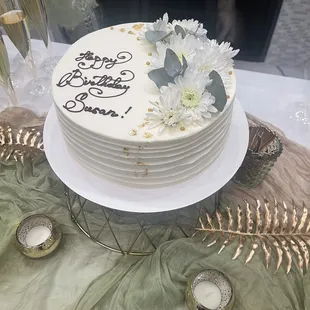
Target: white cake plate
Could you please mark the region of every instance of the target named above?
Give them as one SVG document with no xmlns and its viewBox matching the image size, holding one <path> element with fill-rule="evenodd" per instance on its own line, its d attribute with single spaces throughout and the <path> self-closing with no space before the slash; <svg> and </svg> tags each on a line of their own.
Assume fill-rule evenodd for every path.
<svg viewBox="0 0 310 310">
<path fill-rule="evenodd" d="M 55 107 L 51 108 L 45 121 L 44 134 L 44 144 L 46 156 L 52 169 L 63 182 L 76 193 L 93 202 L 113 209 L 131 212 L 136 212 L 147 213 L 168 211 L 178 209 L 193 204 L 210 196 L 216 192 L 226 184 L 234 175 L 240 166 L 245 156 L 248 144 L 248 123 L 244 112 L 239 102 L 236 100 L 233 112 L 231 128 L 224 148 L 219 157 L 206 169 L 198 175 L 188 180 L 181 183 L 161 188 L 151 189 L 140 189 L 127 187 L 113 182 L 89 171 L 80 164 L 70 153 L 65 143 L 56 114 Z"/>
</svg>

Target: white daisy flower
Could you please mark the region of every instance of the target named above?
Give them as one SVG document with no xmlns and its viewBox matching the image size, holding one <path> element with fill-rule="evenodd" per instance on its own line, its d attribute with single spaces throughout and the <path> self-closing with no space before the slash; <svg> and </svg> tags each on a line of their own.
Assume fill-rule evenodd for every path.
<svg viewBox="0 0 310 310">
<path fill-rule="evenodd" d="M 214 70 L 218 72 L 222 79 L 226 90 L 230 88 L 232 81 L 230 73 L 232 67 L 230 61 L 220 55 L 219 52 L 218 47 L 207 47 L 197 51 L 189 64 L 189 68 L 194 71 L 200 72 L 204 72 L 208 74 Z"/>
<path fill-rule="evenodd" d="M 239 53 L 239 49 L 235 50 L 231 47 L 229 42 L 223 42 L 220 44 L 218 44 L 216 40 L 209 40 L 209 39 L 205 42 L 204 47 L 204 48 L 208 49 L 217 50 L 219 54 L 227 63 L 229 65 L 232 67 L 234 63 L 232 59 L 234 57 Z"/>
<path fill-rule="evenodd" d="M 163 87 L 161 90 L 161 95 L 159 98 L 159 102 L 150 102 L 154 107 L 152 112 L 146 114 L 150 123 L 149 128 L 150 129 L 157 127 L 159 132 L 161 132 L 167 127 L 174 127 L 180 122 L 181 118 L 181 110 L 179 106 L 181 96 L 181 92 L 174 92 L 171 88 L 167 87 Z"/>
<path fill-rule="evenodd" d="M 166 33 L 167 34 L 171 32 L 172 30 L 171 24 L 169 22 L 169 18 L 167 13 L 165 13 L 162 18 L 157 19 L 156 22 L 152 23 L 146 23 L 143 28 L 139 31 L 138 36 L 139 38 L 143 40 L 147 40 L 145 36 L 146 31 L 153 31 L 151 32 L 157 31 L 161 31 Z"/>
<path fill-rule="evenodd" d="M 184 56 L 188 62 L 192 58 L 197 50 L 202 47 L 202 42 L 193 35 L 186 35 L 183 40 L 181 33 L 177 35 L 172 35 L 170 38 L 170 43 L 157 42 L 156 45 L 157 51 L 157 55 L 154 56 L 151 62 L 151 66 L 155 69 L 164 67 L 164 62 L 167 48 L 169 48 L 175 52 L 179 59 L 182 64 L 183 61 L 182 56 Z"/>
<path fill-rule="evenodd" d="M 182 106 L 182 114 L 185 122 L 187 123 L 200 124 L 204 118 L 211 118 L 211 113 L 215 113 L 219 111 L 212 105 L 215 103 L 215 99 L 210 93 L 206 91 L 206 87 L 212 83 L 207 73 L 203 72 L 195 72 L 189 69 L 187 69 L 183 77 L 179 75 L 175 80 L 175 84 L 169 84 L 168 87 L 172 89 L 174 93 L 181 92 L 180 103 L 181 108 Z"/>
<path fill-rule="evenodd" d="M 146 26 L 146 30 L 149 31 L 163 31 L 167 33 L 167 34 L 171 31 L 171 27 L 169 23 L 169 18 L 167 13 L 165 13 L 162 18 L 157 19 L 156 22 L 152 23 L 153 24 L 149 23 Z"/>
<path fill-rule="evenodd" d="M 203 28 L 203 24 L 198 22 L 197 20 L 192 19 L 188 20 L 184 19 L 182 21 L 180 20 L 173 20 L 172 24 L 173 28 L 174 29 L 176 25 L 177 25 L 181 26 L 184 30 L 186 34 L 193 34 L 197 36 L 197 37 L 201 37 L 206 36 L 207 32 L 207 30 Z"/>
</svg>

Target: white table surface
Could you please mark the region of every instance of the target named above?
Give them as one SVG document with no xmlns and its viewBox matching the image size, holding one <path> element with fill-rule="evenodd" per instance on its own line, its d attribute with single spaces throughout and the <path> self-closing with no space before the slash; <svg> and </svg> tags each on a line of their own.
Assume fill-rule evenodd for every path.
<svg viewBox="0 0 310 310">
<path fill-rule="evenodd" d="M 287 137 L 309 148 L 310 148 L 310 126 L 302 125 L 290 119 L 289 116 L 292 112 L 294 108 L 294 102 L 303 101 L 308 101 L 310 105 L 310 81 L 299 79 L 240 70 L 236 70 L 237 80 L 237 96 L 241 103 L 245 111 L 263 120 L 271 123 L 282 130 Z M 26 96 L 21 88 L 17 92 L 21 106 L 35 106 L 36 110 L 41 114 L 48 111 L 48 109 L 52 104 L 52 96 L 40 97 L 34 100 Z M 54 55 L 63 55 L 69 47 L 69 45 L 60 43 L 54 43 L 52 49 Z M 33 40 L 32 45 L 34 50 L 38 51 L 42 54 L 42 58 L 47 56 L 46 50 L 42 42 L 37 40 Z M 11 61 L 18 52 L 6 36 L 4 36 L 10 59 Z M 26 80 L 30 78 L 26 68 L 17 68 L 21 73 L 25 75 Z M 4 93 L 0 93 L 0 97 L 4 97 Z M 12 70 L 16 69 L 13 64 Z"/>
</svg>

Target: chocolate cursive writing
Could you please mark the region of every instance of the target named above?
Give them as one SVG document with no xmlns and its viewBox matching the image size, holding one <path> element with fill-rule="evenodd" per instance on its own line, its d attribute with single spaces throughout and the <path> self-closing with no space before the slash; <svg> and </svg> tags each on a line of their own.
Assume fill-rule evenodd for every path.
<svg viewBox="0 0 310 310">
<path fill-rule="evenodd" d="M 71 72 L 66 73 L 59 81 L 56 85 L 59 87 L 71 86 L 77 88 L 88 85 L 91 86 L 88 90 L 90 94 L 96 97 L 103 98 L 108 98 L 117 97 L 122 95 L 126 93 L 131 86 L 120 84 L 123 82 L 127 82 L 133 80 L 135 76 L 133 72 L 129 70 L 122 70 L 120 73 L 121 76 L 125 76 L 123 80 L 122 77 L 118 77 L 115 79 L 111 76 L 105 75 L 97 76 L 93 76 L 93 79 L 88 79 L 85 75 L 84 77 L 82 73 L 79 69 L 76 69 Z M 105 95 L 103 90 L 100 88 L 111 88 L 119 91 L 119 93 L 114 93 Z"/>
<path fill-rule="evenodd" d="M 131 87 L 127 84 L 135 78 L 135 74 L 130 70 L 123 70 L 119 71 L 119 76 L 115 77 L 105 73 L 97 75 L 94 75 L 90 78 L 83 74 L 83 71 L 91 69 L 96 70 L 103 69 L 110 70 L 115 66 L 129 62 L 133 57 L 131 53 L 125 51 L 117 53 L 116 58 L 102 57 L 99 56 L 90 51 L 86 51 L 85 53 L 81 53 L 74 59 L 77 63 L 77 68 L 64 74 L 56 84 L 60 88 L 68 87 L 79 88 L 88 86 L 88 89 L 76 95 L 74 99 L 68 101 L 62 106 L 68 111 L 73 113 L 90 112 L 96 114 L 108 115 L 112 117 L 117 117 L 120 115 L 112 110 L 103 109 L 98 107 L 87 106 L 84 102 L 90 95 L 97 98 L 112 98 L 124 95 Z M 126 114 L 130 111 L 132 107 L 130 107 L 125 114 Z"/>
<path fill-rule="evenodd" d="M 121 52 L 117 54 L 116 59 L 105 57 L 101 57 L 97 55 L 93 55 L 95 53 L 88 51 L 84 53 L 82 53 L 77 57 L 75 59 L 78 63 L 78 67 L 81 69 L 85 70 L 90 69 L 101 69 L 105 63 L 105 69 L 110 69 L 114 67 L 114 65 L 124 64 L 125 63 L 129 62 L 132 58 L 132 54 L 128 52 Z"/>
<path fill-rule="evenodd" d="M 63 106 L 67 111 L 74 113 L 79 113 L 83 111 L 92 113 L 93 114 L 100 114 L 105 116 L 109 115 L 111 117 L 119 117 L 120 115 L 116 112 L 115 111 L 110 109 L 111 110 L 104 109 L 97 107 L 87 106 L 84 101 L 88 98 L 88 93 L 84 92 L 77 95 L 74 100 L 70 100 L 66 102 Z M 132 107 L 129 107 L 127 111 L 124 113 L 126 114 L 129 112 Z M 123 118 L 123 116 L 120 117 Z"/>
</svg>

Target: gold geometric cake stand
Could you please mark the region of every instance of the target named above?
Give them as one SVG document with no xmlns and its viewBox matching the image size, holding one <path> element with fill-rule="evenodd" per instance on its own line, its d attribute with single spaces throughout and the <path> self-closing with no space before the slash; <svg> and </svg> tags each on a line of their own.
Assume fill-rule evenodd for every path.
<svg viewBox="0 0 310 310">
<path fill-rule="evenodd" d="M 72 220 L 85 235 L 97 244 L 109 250 L 125 255 L 144 256 L 153 253 L 159 245 L 166 241 L 175 239 L 192 237 L 195 233 L 198 226 L 199 217 L 207 212 L 212 212 L 219 206 L 219 192 L 208 198 L 200 202 L 188 207 L 172 211 L 153 213 L 138 213 L 119 211 L 95 204 L 87 200 L 66 187 L 65 192 L 67 200 L 67 205 Z"/>
</svg>

